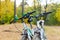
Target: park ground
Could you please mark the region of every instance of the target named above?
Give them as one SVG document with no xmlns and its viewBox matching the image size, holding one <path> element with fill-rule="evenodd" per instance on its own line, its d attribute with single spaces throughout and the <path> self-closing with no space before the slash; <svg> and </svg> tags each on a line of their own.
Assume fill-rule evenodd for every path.
<svg viewBox="0 0 60 40">
<path fill-rule="evenodd" d="M 0 25 L 0 40 L 21 40 L 21 33 L 23 28 L 22 24 L 18 23 L 14 23 L 16 24 L 10 24 L 6 25 L 8 24 L 2 25 Z M 45 26 L 45 32 L 48 40 L 60 40 L 60 26 Z M 20 31 L 17 30 L 18 28 Z M 35 25 L 32 26 L 35 27 Z M 16 27 L 15 28 L 15 26 L 16 26 Z M 17 29 L 16 28 L 17 26 Z"/>
</svg>

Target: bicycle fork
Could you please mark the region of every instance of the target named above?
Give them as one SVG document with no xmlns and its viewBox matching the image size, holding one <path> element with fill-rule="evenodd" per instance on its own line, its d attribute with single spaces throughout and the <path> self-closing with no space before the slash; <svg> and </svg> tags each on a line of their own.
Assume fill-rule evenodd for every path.
<svg viewBox="0 0 60 40">
<path fill-rule="evenodd" d="M 40 30 L 40 34 L 41 40 L 45 40 L 46 38 L 44 27 L 44 20 L 41 20 L 37 21 L 37 26 Z"/>
</svg>

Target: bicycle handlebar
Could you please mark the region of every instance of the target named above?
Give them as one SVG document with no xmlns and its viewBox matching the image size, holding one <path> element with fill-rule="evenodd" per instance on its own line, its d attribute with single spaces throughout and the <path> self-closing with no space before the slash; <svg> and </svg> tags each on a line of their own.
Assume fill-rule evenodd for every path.
<svg viewBox="0 0 60 40">
<path fill-rule="evenodd" d="M 53 12 L 47 12 L 45 13 L 39 14 L 34 17 L 36 18 L 46 16 L 51 13 Z"/>
<path fill-rule="evenodd" d="M 47 15 L 53 12 L 45 12 L 47 13 L 43 13 L 43 15 Z"/>
<path fill-rule="evenodd" d="M 33 12 L 28 12 L 28 13 L 24 15 L 20 18 L 17 20 L 20 20 L 24 18 L 29 18 L 31 14 L 35 13 L 37 11 L 31 11 Z M 15 20 L 13 20 L 9 23 L 11 23 Z"/>
<path fill-rule="evenodd" d="M 30 12 L 24 15 L 20 18 L 18 19 L 29 18 L 30 15 L 36 12 L 37 11 L 34 11 Z"/>
</svg>

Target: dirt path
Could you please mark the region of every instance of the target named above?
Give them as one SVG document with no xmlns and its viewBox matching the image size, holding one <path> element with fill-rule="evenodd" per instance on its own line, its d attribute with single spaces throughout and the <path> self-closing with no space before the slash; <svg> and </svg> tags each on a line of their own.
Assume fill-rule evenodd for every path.
<svg viewBox="0 0 60 40">
<path fill-rule="evenodd" d="M 0 25 L 0 40 L 21 40 L 21 35 L 20 35 L 22 31 L 23 27 L 22 28 L 22 24 L 16 23 L 17 28 L 21 31 L 19 31 L 16 29 L 14 24 L 8 25 Z M 52 26 L 50 27 L 46 26 L 45 29 L 48 40 L 60 40 L 60 27 L 56 26 L 58 27 L 54 27 Z"/>
</svg>

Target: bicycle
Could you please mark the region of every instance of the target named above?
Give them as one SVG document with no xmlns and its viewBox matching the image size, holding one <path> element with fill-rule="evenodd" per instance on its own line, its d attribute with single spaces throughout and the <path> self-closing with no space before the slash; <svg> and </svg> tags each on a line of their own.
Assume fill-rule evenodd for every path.
<svg viewBox="0 0 60 40">
<path fill-rule="evenodd" d="M 24 21 L 22 23 L 24 28 L 21 35 L 22 35 L 22 39 L 20 40 L 32 40 L 32 38 L 33 34 L 31 29 L 29 28 L 28 27 Z M 29 13 L 28 13 L 23 16 L 17 20 L 20 20 L 28 18 L 28 21 L 32 29 L 31 21 L 32 23 L 32 17 L 30 15 L 36 11 L 34 11 Z"/>
<path fill-rule="evenodd" d="M 44 20 L 38 20 L 39 17 L 42 17 L 51 13 L 53 12 L 45 12 L 47 13 L 43 13 L 35 16 L 33 17 L 36 18 L 37 23 L 36 21 L 37 25 L 36 24 L 37 27 L 33 29 L 34 31 L 33 40 L 47 40 L 46 37 L 44 27 Z"/>
</svg>

